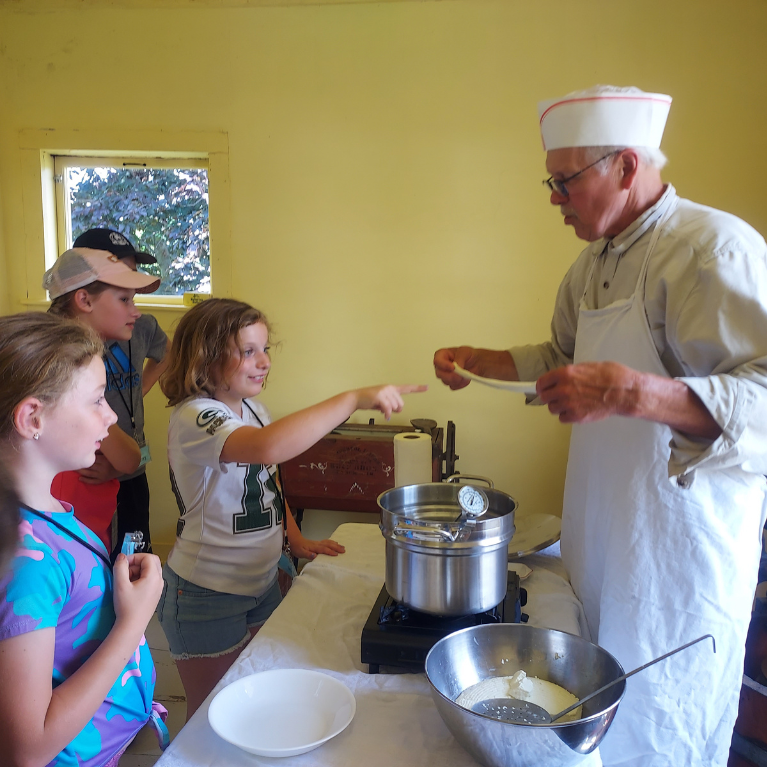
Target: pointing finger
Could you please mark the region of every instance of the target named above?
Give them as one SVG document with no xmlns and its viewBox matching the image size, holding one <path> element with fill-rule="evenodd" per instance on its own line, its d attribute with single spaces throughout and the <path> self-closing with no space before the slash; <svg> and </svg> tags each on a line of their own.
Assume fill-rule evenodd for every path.
<svg viewBox="0 0 767 767">
<path fill-rule="evenodd" d="M 428 385 L 404 385 L 400 386 L 396 386 L 397 391 L 401 394 L 417 393 L 427 391 L 428 389 Z"/>
</svg>

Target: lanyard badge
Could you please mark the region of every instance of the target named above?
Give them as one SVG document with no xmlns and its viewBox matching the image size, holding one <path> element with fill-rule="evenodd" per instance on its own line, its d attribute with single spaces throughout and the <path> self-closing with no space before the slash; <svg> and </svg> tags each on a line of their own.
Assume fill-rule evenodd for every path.
<svg viewBox="0 0 767 767">
<path fill-rule="evenodd" d="M 144 549 L 143 532 L 139 531 L 125 534 L 121 549 L 121 552 L 127 556 L 139 552 Z"/>
</svg>

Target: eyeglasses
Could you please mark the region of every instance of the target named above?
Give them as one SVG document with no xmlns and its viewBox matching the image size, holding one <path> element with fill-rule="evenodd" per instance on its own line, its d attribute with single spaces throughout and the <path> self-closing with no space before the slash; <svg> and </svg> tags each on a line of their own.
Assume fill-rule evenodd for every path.
<svg viewBox="0 0 767 767">
<path fill-rule="evenodd" d="M 615 150 L 605 155 L 594 162 L 568 177 L 563 179 L 556 179 L 551 176 L 542 182 L 549 187 L 550 191 L 555 192 L 565 197 L 569 196 L 566 184 L 586 171 L 611 156 L 617 154 L 624 150 Z"/>
</svg>

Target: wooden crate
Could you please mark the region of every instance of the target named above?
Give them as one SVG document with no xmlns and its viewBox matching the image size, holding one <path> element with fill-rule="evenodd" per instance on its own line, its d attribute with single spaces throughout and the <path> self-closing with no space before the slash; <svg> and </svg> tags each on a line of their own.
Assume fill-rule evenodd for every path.
<svg viewBox="0 0 767 767">
<path fill-rule="evenodd" d="M 362 425 L 351 424 L 340 427 L 324 437 L 310 449 L 280 467 L 283 490 L 287 501 L 294 510 L 317 509 L 378 513 L 377 496 L 394 486 L 394 436 L 399 433 L 416 431 L 413 427 Z M 432 481 L 440 481 L 443 432 L 441 428 L 432 432 Z"/>
</svg>

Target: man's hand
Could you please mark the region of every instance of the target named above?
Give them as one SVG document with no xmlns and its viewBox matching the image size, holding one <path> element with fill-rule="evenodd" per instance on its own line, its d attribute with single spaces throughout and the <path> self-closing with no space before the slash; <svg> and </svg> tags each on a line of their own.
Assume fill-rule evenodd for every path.
<svg viewBox="0 0 767 767">
<path fill-rule="evenodd" d="M 80 477 L 80 481 L 86 484 L 100 484 L 112 479 L 119 477 L 121 473 L 115 469 L 106 457 L 102 453 L 97 452 L 95 461 L 93 465 L 87 468 L 79 470 Z"/>
<path fill-rule="evenodd" d="M 519 379 L 515 365 L 510 353 L 504 350 L 493 350 L 463 346 L 439 349 L 435 352 L 433 361 L 436 375 L 442 382 L 453 390 L 461 389 L 469 385 L 470 381 L 458 375 L 455 371 L 456 364 L 465 370 L 484 377 L 511 381 Z"/>
<path fill-rule="evenodd" d="M 538 379 L 536 388 L 541 402 L 564 423 L 583 423 L 601 420 L 614 415 L 635 416 L 639 399 L 642 374 L 621 364 L 613 362 L 588 362 L 561 367 L 548 372 Z"/>
<path fill-rule="evenodd" d="M 433 361 L 436 377 L 453 390 L 461 389 L 468 385 L 470 381 L 459 376 L 455 371 L 455 363 L 467 370 L 470 370 L 468 359 L 473 350 L 469 347 L 453 347 L 440 349 L 435 352 Z"/>
<path fill-rule="evenodd" d="M 671 378 L 640 372 L 615 362 L 589 362 L 570 365 L 550 371 L 538 379 L 536 388 L 541 402 L 564 423 L 582 423 L 598 421 L 615 415 L 642 419 L 663 424 L 692 436 L 715 440 L 723 431 L 704 404 L 685 382 Z"/>
</svg>

